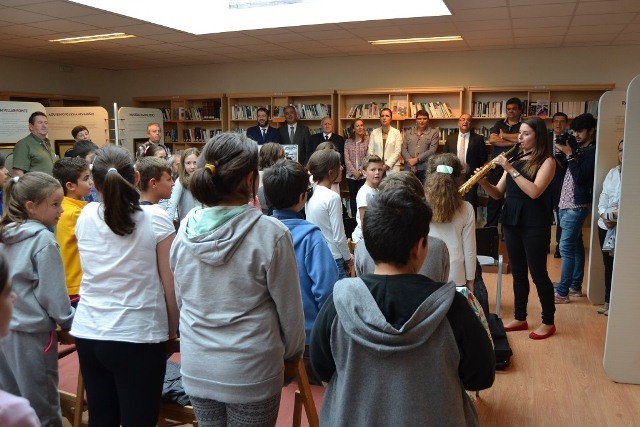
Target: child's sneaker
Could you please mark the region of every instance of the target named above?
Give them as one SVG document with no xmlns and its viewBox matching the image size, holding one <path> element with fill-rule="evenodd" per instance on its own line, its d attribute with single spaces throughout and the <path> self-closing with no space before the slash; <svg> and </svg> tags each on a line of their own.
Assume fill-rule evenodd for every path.
<svg viewBox="0 0 640 427">
<path fill-rule="evenodd" d="M 554 293 L 554 300 L 555 304 L 565 304 L 570 303 L 569 296 L 563 296 L 559 295 L 556 291 L 556 293 Z"/>
</svg>

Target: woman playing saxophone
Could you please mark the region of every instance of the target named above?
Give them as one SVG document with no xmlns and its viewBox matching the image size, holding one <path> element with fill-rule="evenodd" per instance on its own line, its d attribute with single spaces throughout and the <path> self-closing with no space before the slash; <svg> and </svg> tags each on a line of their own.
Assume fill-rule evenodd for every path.
<svg viewBox="0 0 640 427">
<path fill-rule="evenodd" d="M 550 232 L 552 221 L 552 208 L 551 191 L 549 187 L 555 172 L 556 162 L 548 150 L 547 133 L 544 121 L 536 116 L 523 122 L 520 128 L 518 139 L 522 156 L 511 164 L 505 156 L 498 156 L 492 161 L 505 170 L 497 185 L 493 185 L 484 177 L 478 182 L 491 198 L 498 199 L 505 195 L 505 200 L 501 215 L 502 226 L 513 275 L 515 319 L 505 325 L 505 331 L 528 330 L 527 315 L 527 306 L 529 290 L 528 270 L 536 286 L 542 309 L 542 324 L 528 336 L 532 339 L 543 339 L 555 334 L 554 317 L 555 310 L 553 285 L 549 278 L 547 270 L 547 254 L 550 242 Z"/>
</svg>

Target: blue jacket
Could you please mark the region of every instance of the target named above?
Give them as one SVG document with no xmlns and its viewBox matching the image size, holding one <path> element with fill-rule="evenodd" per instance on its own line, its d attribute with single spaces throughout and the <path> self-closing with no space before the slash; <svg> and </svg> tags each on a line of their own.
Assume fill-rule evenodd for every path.
<svg viewBox="0 0 640 427">
<path fill-rule="evenodd" d="M 306 344 L 308 345 L 315 320 L 323 304 L 332 293 L 334 285 L 338 279 L 338 271 L 335 261 L 319 227 L 303 219 L 295 212 L 274 209 L 273 216 L 278 219 L 290 230 L 293 240 L 298 269 L 305 321 Z"/>
</svg>

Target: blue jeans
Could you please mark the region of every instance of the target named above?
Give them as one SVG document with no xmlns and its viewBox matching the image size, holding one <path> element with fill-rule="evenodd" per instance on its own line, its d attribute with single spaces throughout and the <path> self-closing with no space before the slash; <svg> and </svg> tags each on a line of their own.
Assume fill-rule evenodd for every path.
<svg viewBox="0 0 640 427">
<path fill-rule="evenodd" d="M 344 266 L 344 259 L 340 258 L 341 259 L 335 259 L 336 264 L 338 269 L 338 280 L 342 279 L 347 277 L 346 272 Z"/>
<path fill-rule="evenodd" d="M 570 288 L 576 291 L 581 291 L 584 274 L 585 256 L 585 251 L 583 242 L 582 229 L 585 219 L 591 209 L 588 208 L 578 208 L 574 209 L 560 209 L 559 214 L 559 219 L 562 232 L 559 248 L 562 259 L 561 279 L 556 291 L 560 296 L 567 296 Z"/>
</svg>

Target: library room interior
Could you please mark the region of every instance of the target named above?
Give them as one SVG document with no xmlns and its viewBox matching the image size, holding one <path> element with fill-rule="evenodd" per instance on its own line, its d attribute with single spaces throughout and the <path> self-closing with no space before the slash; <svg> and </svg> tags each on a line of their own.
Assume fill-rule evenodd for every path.
<svg viewBox="0 0 640 427">
<path fill-rule="evenodd" d="M 0 425 L 91 425 L 90 417 L 113 418 L 103 425 L 318 425 L 640 426 L 640 294 L 634 267 L 640 224 L 640 2 L 636 0 L 404 0 L 396 3 L 355 0 L 112 1 L 107 0 L 0 0 Z M 30 247 L 11 239 L 13 230 L 37 228 L 49 241 L 57 262 L 27 281 L 19 266 Z M 29 326 L 44 277 L 64 277 L 70 301 L 55 301 L 56 316 L 38 304 L 39 328 Z M 64 189 L 24 197 L 31 171 L 53 175 Z M 58 222 L 42 213 L 52 198 L 81 203 L 70 227 L 63 215 Z M 470 195 L 456 189 L 475 173 L 468 155 L 479 140 L 480 168 L 489 159 Z M 23 362 L 43 338 L 54 367 Z M 81 158 L 84 175 L 61 175 L 66 156 Z M 418 211 L 434 214 L 421 235 L 408 229 Z M 74 257 L 80 291 L 70 292 L 68 257 Z M 145 193 L 174 180 L 166 195 L 149 202 Z M 63 221 L 71 237 L 73 251 L 60 242 Z M 129 211 L 112 211 L 135 190 Z M 47 381 L 60 398 L 47 403 Z M 93 145 L 75 138 L 84 129 Z M 88 195 L 71 200 L 83 184 Z M 499 155 L 513 146 L 517 157 Z M 124 293 L 114 300 L 110 285 Z M 110 235 L 96 247 L 95 236 Z"/>
</svg>

